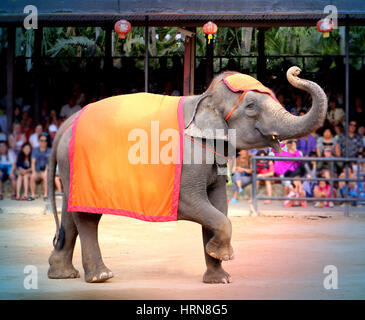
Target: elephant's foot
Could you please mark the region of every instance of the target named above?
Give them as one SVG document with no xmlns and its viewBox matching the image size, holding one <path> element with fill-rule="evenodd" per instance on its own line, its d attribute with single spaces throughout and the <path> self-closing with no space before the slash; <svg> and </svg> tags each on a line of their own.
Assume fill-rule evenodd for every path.
<svg viewBox="0 0 365 320">
<path fill-rule="evenodd" d="M 214 237 L 209 240 L 206 246 L 206 252 L 212 257 L 216 259 L 226 261 L 231 260 L 234 258 L 233 249 L 229 242 L 227 243 L 222 243 L 214 239 Z"/>
<path fill-rule="evenodd" d="M 225 283 L 223 284 L 231 283 L 232 281 L 231 276 L 225 271 L 221 268 L 217 268 L 219 269 L 207 269 L 203 277 L 203 282 L 206 283 Z"/>
<path fill-rule="evenodd" d="M 50 267 L 48 271 L 48 278 L 53 279 L 69 279 L 80 278 L 80 274 L 78 270 L 77 270 L 72 266 L 66 269 L 58 269 L 51 266 Z"/>
<path fill-rule="evenodd" d="M 112 271 L 107 268 L 107 267 L 104 266 L 100 268 L 92 271 L 85 272 L 85 281 L 89 283 L 98 283 L 103 282 L 113 277 L 114 275 Z"/>
<path fill-rule="evenodd" d="M 65 258 L 61 257 L 55 250 L 51 255 L 49 259 L 49 264 L 50 266 L 48 272 L 48 277 L 51 279 L 70 279 L 79 278 L 80 274 L 78 270 L 76 270 L 72 264 L 72 262 Z"/>
</svg>

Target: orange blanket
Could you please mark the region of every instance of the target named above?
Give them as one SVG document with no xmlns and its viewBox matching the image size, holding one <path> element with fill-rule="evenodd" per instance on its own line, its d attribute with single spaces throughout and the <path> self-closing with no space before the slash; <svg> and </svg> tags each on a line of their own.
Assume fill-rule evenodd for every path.
<svg viewBox="0 0 365 320">
<path fill-rule="evenodd" d="M 184 124 L 182 103 L 184 97 L 174 97 L 144 93 L 110 97 L 84 107 L 72 126 L 72 134 L 69 148 L 70 168 L 70 180 L 68 206 L 68 212 L 84 212 L 114 214 L 132 217 L 148 221 L 168 221 L 177 220 L 177 214 L 182 164 L 183 136 Z"/>
</svg>

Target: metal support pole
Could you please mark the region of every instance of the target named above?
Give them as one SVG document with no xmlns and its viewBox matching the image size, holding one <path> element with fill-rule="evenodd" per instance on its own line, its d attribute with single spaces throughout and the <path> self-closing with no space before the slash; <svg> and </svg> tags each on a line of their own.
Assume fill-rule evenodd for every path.
<svg viewBox="0 0 365 320">
<path fill-rule="evenodd" d="M 257 196 L 257 187 L 256 189 L 257 184 L 256 167 L 256 158 L 253 157 L 252 160 L 252 199 L 254 211 L 256 215 L 258 215 L 258 211 Z"/>
<path fill-rule="evenodd" d="M 145 18 L 145 67 L 145 92 L 148 92 L 149 88 L 149 19 L 147 15 Z"/>
<path fill-rule="evenodd" d="M 104 65 L 105 83 L 108 94 L 109 95 L 113 94 L 112 93 L 112 42 L 112 38 L 113 30 L 112 28 L 108 26 L 105 30 L 105 52 Z"/>
<path fill-rule="evenodd" d="M 206 86 L 208 86 L 213 78 L 213 61 L 214 49 L 213 44 L 214 46 L 213 40 L 212 38 L 209 44 L 208 43 L 208 37 L 206 34 Z"/>
<path fill-rule="evenodd" d="M 7 90 L 6 101 L 7 123 L 7 130 L 9 134 L 12 130 L 13 113 L 14 101 L 14 71 L 15 49 L 16 35 L 15 31 L 15 27 L 8 27 L 8 38 L 7 61 Z"/>
<path fill-rule="evenodd" d="M 346 108 L 345 117 L 345 157 L 348 158 L 349 156 L 349 138 L 348 134 L 349 122 L 349 90 L 350 92 L 349 83 L 349 40 L 350 42 L 349 35 L 349 20 L 347 15 L 346 15 L 345 38 L 345 110 Z M 349 216 L 349 205 L 347 201 L 345 204 L 345 216 Z M 346 179 L 348 179 L 349 175 L 348 168 L 347 169 L 346 167 L 345 172 Z M 347 181 L 346 183 L 346 188 L 345 186 L 346 194 L 346 198 L 348 194 L 348 188 L 349 186 Z"/>
<path fill-rule="evenodd" d="M 265 31 L 263 28 L 259 28 L 257 42 L 258 40 L 258 50 L 257 69 L 257 77 L 260 82 L 264 81 L 264 79 L 266 71 L 266 66 L 265 47 Z"/>
</svg>

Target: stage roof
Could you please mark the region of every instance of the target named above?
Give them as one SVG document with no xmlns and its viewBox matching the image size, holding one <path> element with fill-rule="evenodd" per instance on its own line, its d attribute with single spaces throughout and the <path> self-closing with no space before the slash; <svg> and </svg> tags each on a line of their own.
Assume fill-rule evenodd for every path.
<svg viewBox="0 0 365 320">
<path fill-rule="evenodd" d="M 313 25 L 318 19 L 327 15 L 323 11 L 324 7 L 330 4 L 337 7 L 339 24 L 344 24 L 344 20 L 347 16 L 351 25 L 365 25 L 365 0 L 359 0 L 236 0 L 129 0 L 78 0 L 0 0 L 0 25 L 15 24 L 21 26 L 25 16 L 24 7 L 31 4 L 37 7 L 39 16 L 39 24 L 44 26 L 73 25 L 105 25 L 112 24 L 122 18 L 126 18 L 134 25 L 145 25 L 145 16 L 149 17 L 149 26 L 200 26 L 208 20 L 212 20 L 220 26 L 288 26 Z"/>
</svg>

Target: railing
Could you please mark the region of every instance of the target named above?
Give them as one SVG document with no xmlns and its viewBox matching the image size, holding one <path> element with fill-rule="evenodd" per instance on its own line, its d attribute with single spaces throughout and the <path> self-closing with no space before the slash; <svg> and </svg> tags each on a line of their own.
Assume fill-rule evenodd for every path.
<svg viewBox="0 0 365 320">
<path fill-rule="evenodd" d="M 286 200 L 309 201 L 334 201 L 345 202 L 345 216 L 349 216 L 349 202 L 360 201 L 360 198 L 348 197 L 348 182 L 352 182 L 361 183 L 365 181 L 364 174 L 360 172 L 360 164 L 365 162 L 365 158 L 349 158 L 333 157 L 329 158 L 321 157 L 286 157 L 264 156 L 252 156 L 252 196 L 254 213 L 258 216 L 258 200 Z M 279 197 L 257 196 L 257 181 L 330 181 L 330 198 L 302 197 Z M 320 162 L 330 162 L 330 178 L 318 177 L 309 178 L 303 177 L 257 177 L 257 160 L 277 161 L 294 161 L 298 162 L 302 161 L 313 162 L 311 161 Z M 357 163 L 357 167 L 356 178 L 349 178 L 349 170 L 345 170 L 345 178 L 334 178 L 334 162 L 353 163 Z M 338 182 L 342 181 L 346 182 L 345 197 L 334 197 L 333 193 L 334 191 L 334 182 Z"/>
</svg>

